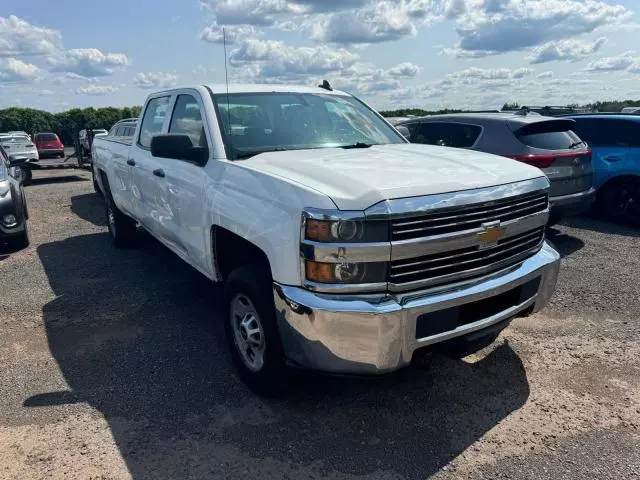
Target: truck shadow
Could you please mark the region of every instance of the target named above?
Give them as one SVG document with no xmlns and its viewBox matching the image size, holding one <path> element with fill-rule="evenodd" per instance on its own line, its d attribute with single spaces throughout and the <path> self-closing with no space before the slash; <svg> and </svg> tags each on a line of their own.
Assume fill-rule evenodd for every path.
<svg viewBox="0 0 640 480">
<path fill-rule="evenodd" d="M 298 374 L 292 393 L 281 399 L 261 399 L 250 393 L 237 379 L 231 367 L 216 306 L 221 293 L 204 278 L 156 242 L 150 240 L 144 248 L 131 251 L 112 249 L 107 234 L 92 234 L 41 245 L 37 250 L 56 298 L 42 308 L 50 349 L 71 390 L 45 393 L 24 400 L 25 408 L 86 402 L 103 414 L 133 479 L 214 478 L 335 478 L 362 475 L 368 478 L 426 478 L 441 469 L 512 412 L 522 407 L 530 394 L 523 363 L 509 346 L 501 345 L 474 364 L 433 355 L 405 373 L 368 381 Z"/>
<path fill-rule="evenodd" d="M 88 193 L 71 197 L 71 210 L 79 217 L 97 226 L 106 226 L 106 218 L 104 202 L 102 197 L 95 193 Z"/>
</svg>

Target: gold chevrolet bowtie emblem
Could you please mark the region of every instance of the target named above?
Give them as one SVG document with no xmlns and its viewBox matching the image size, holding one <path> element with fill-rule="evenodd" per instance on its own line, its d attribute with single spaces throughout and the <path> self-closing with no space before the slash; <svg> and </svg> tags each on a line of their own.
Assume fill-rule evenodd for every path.
<svg viewBox="0 0 640 480">
<path fill-rule="evenodd" d="M 500 225 L 500 222 L 496 222 L 489 224 L 483 224 L 484 232 L 479 233 L 477 237 L 480 242 L 485 246 L 492 246 L 496 244 L 504 236 L 505 228 Z"/>
</svg>

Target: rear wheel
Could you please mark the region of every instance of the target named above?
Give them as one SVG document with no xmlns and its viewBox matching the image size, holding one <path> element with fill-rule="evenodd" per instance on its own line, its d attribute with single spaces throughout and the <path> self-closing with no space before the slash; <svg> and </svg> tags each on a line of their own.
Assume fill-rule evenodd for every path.
<svg viewBox="0 0 640 480">
<path fill-rule="evenodd" d="M 281 391 L 286 374 L 286 369 L 281 341 L 276 319 L 270 276 L 264 267 L 253 265 L 247 265 L 234 270 L 229 276 L 226 282 L 224 292 L 226 310 L 225 319 L 225 330 L 232 358 L 239 375 L 252 390 L 263 395 L 273 395 Z"/>
<path fill-rule="evenodd" d="M 640 178 L 634 178 L 623 178 L 613 182 L 605 187 L 598 197 L 598 210 L 603 217 L 619 223 L 623 223 L 639 227 L 640 225 Z"/>
<path fill-rule="evenodd" d="M 109 191 L 105 196 L 105 207 L 108 227 L 111 238 L 114 244 L 118 248 L 127 248 L 136 245 L 136 222 L 118 209 Z"/>
<path fill-rule="evenodd" d="M 92 176 L 93 186 L 96 193 L 100 196 L 102 196 L 102 192 L 96 178 L 95 172 L 92 166 Z"/>
</svg>

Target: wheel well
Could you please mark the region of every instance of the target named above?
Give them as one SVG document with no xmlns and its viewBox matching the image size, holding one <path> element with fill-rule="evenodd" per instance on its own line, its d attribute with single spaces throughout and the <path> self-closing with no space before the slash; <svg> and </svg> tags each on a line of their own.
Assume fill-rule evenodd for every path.
<svg viewBox="0 0 640 480">
<path fill-rule="evenodd" d="M 603 190 L 609 188 L 613 185 L 617 184 L 621 181 L 628 180 L 640 181 L 640 175 L 626 174 L 624 175 L 616 176 L 609 179 L 598 189 Z"/>
<path fill-rule="evenodd" d="M 265 268 L 271 277 L 271 271 L 269 261 L 264 251 L 248 240 L 222 227 L 214 226 L 211 231 L 212 239 L 212 246 L 216 270 L 221 280 L 226 279 L 232 271 L 244 265 L 254 264 Z"/>
<path fill-rule="evenodd" d="M 640 182 L 640 175 L 626 174 L 624 175 L 616 176 L 609 179 L 603 184 L 598 188 L 597 197 L 598 202 L 601 203 L 603 199 L 609 191 L 622 181 L 628 180 L 632 180 Z"/>
</svg>

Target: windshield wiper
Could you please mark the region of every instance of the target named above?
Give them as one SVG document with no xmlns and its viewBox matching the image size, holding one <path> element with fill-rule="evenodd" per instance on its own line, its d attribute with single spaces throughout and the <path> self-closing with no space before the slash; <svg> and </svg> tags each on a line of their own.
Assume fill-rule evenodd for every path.
<svg viewBox="0 0 640 480">
<path fill-rule="evenodd" d="M 356 142 L 356 143 L 349 145 L 340 146 L 340 148 L 345 149 L 364 149 L 369 148 L 373 145 L 362 142 Z"/>
<path fill-rule="evenodd" d="M 571 149 L 578 147 L 578 146 L 583 144 L 586 145 L 586 142 L 582 141 L 578 141 L 571 144 L 568 148 Z"/>
<path fill-rule="evenodd" d="M 284 151 L 292 150 L 287 148 L 280 147 L 278 148 L 269 149 L 265 150 L 251 151 L 237 152 L 235 155 L 235 159 L 247 159 L 260 154 L 264 153 Z"/>
</svg>

